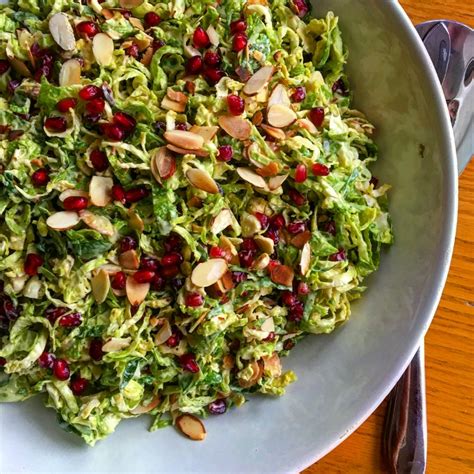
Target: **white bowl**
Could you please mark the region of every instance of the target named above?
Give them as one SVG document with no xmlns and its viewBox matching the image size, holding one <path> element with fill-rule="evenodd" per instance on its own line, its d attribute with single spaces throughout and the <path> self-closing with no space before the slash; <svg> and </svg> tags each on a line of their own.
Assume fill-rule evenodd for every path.
<svg viewBox="0 0 474 474">
<path fill-rule="evenodd" d="M 375 172 L 384 182 L 392 183 L 391 206 L 397 243 L 383 256 L 380 270 L 368 281 L 369 289 L 364 298 L 355 305 L 351 321 L 330 336 L 311 336 L 299 345 L 284 365 L 295 370 L 299 379 L 281 399 L 253 398 L 242 408 L 233 410 L 225 416 L 209 418 L 206 422 L 208 437 L 204 443 L 190 442 L 170 428 L 149 434 L 146 419 L 123 422 L 112 436 L 91 449 L 74 436 L 63 432 L 57 425 L 53 411 L 43 408 L 39 399 L 2 407 L 0 419 L 2 445 L 1 467 L 3 472 L 179 472 L 233 472 L 237 473 L 290 472 L 302 469 L 326 454 L 360 425 L 382 401 L 404 370 L 428 327 L 441 295 L 452 253 L 457 211 L 457 177 L 453 137 L 441 90 L 428 57 L 408 18 L 396 1 L 368 0 L 361 2 L 349 0 L 318 0 L 316 12 L 320 16 L 330 9 L 340 16 L 345 41 L 350 51 L 349 70 L 357 104 L 376 125 L 381 157 Z"/>
</svg>

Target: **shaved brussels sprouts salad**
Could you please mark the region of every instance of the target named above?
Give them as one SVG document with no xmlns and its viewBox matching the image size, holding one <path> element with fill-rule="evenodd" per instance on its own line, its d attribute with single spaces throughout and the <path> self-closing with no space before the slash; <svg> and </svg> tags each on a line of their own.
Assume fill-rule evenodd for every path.
<svg viewBox="0 0 474 474">
<path fill-rule="evenodd" d="M 380 185 L 368 168 L 377 158 L 377 149 L 371 137 L 374 129 L 363 114 L 351 108 L 351 96 L 344 68 L 347 55 L 335 15 L 314 19 L 305 0 L 172 0 L 164 4 L 148 0 L 12 0 L 0 10 L 0 402 L 16 402 L 44 392 L 47 406 L 56 410 L 60 424 L 92 445 L 112 433 L 122 419 L 151 414 L 151 431 L 173 424 L 191 439 L 202 440 L 207 433 L 200 419 L 242 405 L 250 393 L 282 395 L 296 375 L 282 369 L 281 359 L 307 334 L 328 334 L 349 318 L 351 302 L 362 295 L 364 279 L 378 268 L 382 245 L 393 242 L 387 205 L 388 185 Z"/>
</svg>

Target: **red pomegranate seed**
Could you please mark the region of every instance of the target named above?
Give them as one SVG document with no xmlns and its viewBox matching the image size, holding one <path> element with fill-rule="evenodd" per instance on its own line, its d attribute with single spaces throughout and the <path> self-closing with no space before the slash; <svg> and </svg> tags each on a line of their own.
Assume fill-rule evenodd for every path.
<svg viewBox="0 0 474 474">
<path fill-rule="evenodd" d="M 250 268 L 253 264 L 255 260 L 255 256 L 256 252 L 251 250 L 242 250 L 238 253 L 240 264 L 241 266 L 245 268 Z"/>
<path fill-rule="evenodd" d="M 161 273 L 164 278 L 169 279 L 176 277 L 180 272 L 180 268 L 175 265 L 164 267 L 161 269 Z"/>
<path fill-rule="evenodd" d="M 83 21 L 76 25 L 76 29 L 79 35 L 85 35 L 91 38 L 93 37 L 100 32 L 98 27 L 94 22 L 90 21 Z"/>
<path fill-rule="evenodd" d="M 160 264 L 159 260 L 157 258 L 150 256 L 143 256 L 140 261 L 140 269 L 144 270 L 148 270 L 154 272 L 158 271 Z"/>
<path fill-rule="evenodd" d="M 76 312 L 74 313 L 69 314 L 62 316 L 59 320 L 59 324 L 60 326 L 70 328 L 79 326 L 82 322 L 82 316 L 80 313 Z"/>
<path fill-rule="evenodd" d="M 174 333 L 167 339 L 166 344 L 168 347 L 172 348 L 176 347 L 179 343 L 181 338 L 180 337 L 178 334 L 174 334 Z"/>
<path fill-rule="evenodd" d="M 332 92 L 335 93 L 339 94 L 344 96 L 348 94 L 348 92 L 345 84 L 341 77 L 333 84 L 332 88 Z"/>
<path fill-rule="evenodd" d="M 187 353 L 180 356 L 180 362 L 181 366 L 183 369 L 192 373 L 196 373 L 200 370 L 198 365 L 196 361 L 195 355 L 191 353 Z"/>
<path fill-rule="evenodd" d="M 300 221 L 297 221 L 290 223 L 287 225 L 287 229 L 290 234 L 298 234 L 305 231 L 306 229 L 306 225 L 304 222 Z"/>
<path fill-rule="evenodd" d="M 204 63 L 209 66 L 215 66 L 219 65 L 221 61 L 221 57 L 217 51 L 207 51 L 204 56 Z"/>
<path fill-rule="evenodd" d="M 231 21 L 230 28 L 231 34 L 235 34 L 245 32 L 247 28 L 247 25 L 244 19 L 239 19 L 232 22 Z"/>
<path fill-rule="evenodd" d="M 292 0 L 292 7 L 294 11 L 299 17 L 303 17 L 308 13 L 309 9 L 309 8 L 305 0 Z"/>
<path fill-rule="evenodd" d="M 152 42 L 152 46 L 153 52 L 157 51 L 159 49 L 164 46 L 165 46 L 166 43 L 162 40 L 161 39 L 157 39 Z"/>
<path fill-rule="evenodd" d="M 239 52 L 243 50 L 247 45 L 247 37 L 245 33 L 238 33 L 234 36 L 233 41 L 233 51 L 235 52 Z"/>
<path fill-rule="evenodd" d="M 214 85 L 219 82 L 222 77 L 224 77 L 224 73 L 221 69 L 214 67 L 205 67 L 203 71 L 203 75 L 207 81 L 210 85 Z"/>
<path fill-rule="evenodd" d="M 315 163 L 312 167 L 312 171 L 315 176 L 327 176 L 330 174 L 330 170 L 326 165 L 318 163 Z"/>
<path fill-rule="evenodd" d="M 182 245 L 182 241 L 181 237 L 177 234 L 173 233 L 166 238 L 164 245 L 166 252 L 171 252 L 175 250 L 179 250 Z"/>
<path fill-rule="evenodd" d="M 0 75 L 2 75 L 6 73 L 9 69 L 10 67 L 10 63 L 6 60 L 0 60 Z"/>
<path fill-rule="evenodd" d="M 53 369 L 53 373 L 56 378 L 63 381 L 68 379 L 70 375 L 70 371 L 68 363 L 63 359 L 56 359 L 54 362 Z"/>
<path fill-rule="evenodd" d="M 301 164 L 298 164 L 295 171 L 295 175 L 294 179 L 296 183 L 303 183 L 307 178 L 307 169 L 305 165 Z"/>
<path fill-rule="evenodd" d="M 279 233 L 278 229 L 274 228 L 270 228 L 265 232 L 264 236 L 269 238 L 273 240 L 274 244 L 278 244 L 280 240 Z"/>
<path fill-rule="evenodd" d="M 304 311 L 304 306 L 302 302 L 297 301 L 289 308 L 289 312 L 288 319 L 291 321 L 296 322 L 300 322 L 302 319 Z"/>
<path fill-rule="evenodd" d="M 188 127 L 186 123 L 184 122 L 178 122 L 177 124 L 176 122 L 175 129 L 178 130 L 184 131 L 188 130 Z"/>
<path fill-rule="evenodd" d="M 279 229 L 283 228 L 285 225 L 285 219 L 282 214 L 277 214 L 273 216 L 272 215 L 270 223 L 273 228 Z"/>
<path fill-rule="evenodd" d="M 122 141 L 125 137 L 125 133 L 123 129 L 117 125 L 113 124 L 102 124 L 101 126 L 101 130 L 104 135 L 110 140 L 115 141 Z"/>
<path fill-rule="evenodd" d="M 304 205 L 306 203 L 306 199 L 301 193 L 294 189 L 290 189 L 288 192 L 288 195 L 295 205 L 300 206 Z"/>
<path fill-rule="evenodd" d="M 101 88 L 94 85 L 88 85 L 84 87 L 79 91 L 79 97 L 84 100 L 88 101 L 97 98 L 102 98 L 103 96 L 103 92 Z"/>
<path fill-rule="evenodd" d="M 89 382 L 87 379 L 80 377 L 74 377 L 71 382 L 70 385 L 72 391 L 74 395 L 78 396 L 83 394 L 86 390 L 88 388 Z"/>
<path fill-rule="evenodd" d="M 105 107 L 105 103 L 104 99 L 100 98 L 96 98 L 91 100 L 86 104 L 86 110 L 88 114 L 93 115 L 99 115 L 103 113 Z"/>
<path fill-rule="evenodd" d="M 161 260 L 161 265 L 165 267 L 167 267 L 175 265 L 179 265 L 183 262 L 183 258 L 181 254 L 177 252 L 173 252 L 163 256 Z"/>
<path fill-rule="evenodd" d="M 96 361 L 100 361 L 103 357 L 104 353 L 102 349 L 103 345 L 103 343 L 101 339 L 93 339 L 90 344 L 89 349 L 89 354 L 92 359 Z"/>
<path fill-rule="evenodd" d="M 200 73 L 202 69 L 203 63 L 201 56 L 196 55 L 189 58 L 186 65 L 186 69 L 189 74 L 198 74 Z"/>
<path fill-rule="evenodd" d="M 202 27 L 197 27 L 193 34 L 193 43 L 196 48 L 206 48 L 210 46 L 210 42 L 209 37 L 207 33 Z"/>
<path fill-rule="evenodd" d="M 266 342 L 272 342 L 274 341 L 276 336 L 274 332 L 272 332 L 274 331 L 270 332 L 268 336 L 264 339 L 262 339 Z"/>
<path fill-rule="evenodd" d="M 157 26 L 160 24 L 161 20 L 160 16 L 157 13 L 153 12 L 149 12 L 145 14 L 144 19 L 146 28 L 149 28 Z"/>
<path fill-rule="evenodd" d="M 291 97 L 294 102 L 302 102 L 306 97 L 306 91 L 304 87 L 297 87 L 293 93 Z"/>
<path fill-rule="evenodd" d="M 77 104 L 77 100 L 74 98 L 63 98 L 65 99 L 61 99 L 57 104 L 56 107 L 59 112 L 64 113 L 68 112 L 70 109 L 74 109 L 75 108 Z"/>
<path fill-rule="evenodd" d="M 137 45 L 136 44 L 132 44 L 132 45 L 125 49 L 125 51 L 126 55 L 127 55 L 134 58 L 138 58 L 139 56 L 139 49 Z"/>
<path fill-rule="evenodd" d="M 138 245 L 138 243 L 136 239 L 130 236 L 124 236 L 120 242 L 120 250 L 122 253 L 127 251 L 136 249 Z"/>
<path fill-rule="evenodd" d="M 254 214 L 255 216 L 259 221 L 262 229 L 266 229 L 269 225 L 270 220 L 269 217 L 264 214 L 260 212 L 255 212 Z"/>
<path fill-rule="evenodd" d="M 151 282 L 155 274 L 153 271 L 145 270 L 138 270 L 133 276 L 135 281 L 138 283 L 147 283 Z"/>
<path fill-rule="evenodd" d="M 36 275 L 38 272 L 38 268 L 42 266 L 44 262 L 43 258 L 39 255 L 34 253 L 29 253 L 26 257 L 24 265 L 24 271 L 27 275 L 32 276 Z"/>
<path fill-rule="evenodd" d="M 92 165 L 96 171 L 101 172 L 105 171 L 108 167 L 109 166 L 109 162 L 106 153 L 98 149 L 93 149 L 95 150 L 92 150 L 89 156 Z"/>
<path fill-rule="evenodd" d="M 227 162 L 231 160 L 233 156 L 233 150 L 231 145 L 223 145 L 218 147 L 218 153 L 217 160 L 220 161 Z"/>
<path fill-rule="evenodd" d="M 231 114 L 234 115 L 241 115 L 244 111 L 245 107 L 245 103 L 243 99 L 237 95 L 228 95 L 227 98 L 228 109 Z"/>
<path fill-rule="evenodd" d="M 155 275 L 151 282 L 151 289 L 155 291 L 160 291 L 164 288 L 165 284 L 165 280 L 164 279 L 161 275 L 157 274 L 155 274 Z"/>
<path fill-rule="evenodd" d="M 347 259 L 346 253 L 344 249 L 340 249 L 338 252 L 333 254 L 329 256 L 329 260 L 332 261 L 343 261 Z"/>
<path fill-rule="evenodd" d="M 146 188 L 142 187 L 138 187 L 125 191 L 125 197 L 126 201 L 130 203 L 134 203 L 139 201 L 145 198 L 149 195 L 149 191 Z"/>
<path fill-rule="evenodd" d="M 59 133 L 64 132 L 67 128 L 67 122 L 65 118 L 63 117 L 48 117 L 47 119 L 46 117 L 44 124 L 45 128 L 52 132 Z"/>
<path fill-rule="evenodd" d="M 64 209 L 71 211 L 79 211 L 84 209 L 87 208 L 88 204 L 88 200 L 86 197 L 78 196 L 70 196 L 63 201 L 63 205 Z"/>
<path fill-rule="evenodd" d="M 39 367 L 43 368 L 47 368 L 49 369 L 53 368 L 55 360 L 56 360 L 55 356 L 51 353 L 45 351 L 45 352 L 42 353 L 38 359 L 38 363 Z"/>
<path fill-rule="evenodd" d="M 309 118 L 313 123 L 315 126 L 319 128 L 323 123 L 325 117 L 325 113 L 324 108 L 320 107 L 317 107 L 310 110 L 309 114 Z"/>
<path fill-rule="evenodd" d="M 255 253 L 258 249 L 259 248 L 255 241 L 251 238 L 245 238 L 241 244 L 240 249 L 243 250 L 248 250 L 255 251 Z"/>
<path fill-rule="evenodd" d="M 124 205 L 126 201 L 125 196 L 125 191 L 124 189 L 121 185 L 115 184 L 112 187 L 111 194 L 114 201 L 118 201 L 122 203 Z"/>
<path fill-rule="evenodd" d="M 215 415 L 220 415 L 225 413 L 227 409 L 227 407 L 225 399 L 219 399 L 210 403 L 207 407 L 209 413 Z"/>
<path fill-rule="evenodd" d="M 306 295 L 308 294 L 310 290 L 308 285 L 307 284 L 303 282 L 299 282 L 298 285 L 297 289 L 297 293 L 300 295 Z"/>
<path fill-rule="evenodd" d="M 116 290 L 121 290 L 125 289 L 126 283 L 126 276 L 124 272 L 118 272 L 112 277 L 111 282 L 111 287 Z"/>
<path fill-rule="evenodd" d="M 290 307 L 294 305 L 297 301 L 297 299 L 295 295 L 290 291 L 283 291 L 281 294 L 281 300 L 282 302 L 285 306 Z"/>
<path fill-rule="evenodd" d="M 116 112 L 113 117 L 114 124 L 115 124 L 121 127 L 124 131 L 128 133 L 132 133 L 134 130 L 136 126 L 136 120 L 131 116 L 130 115 L 123 112 Z"/>
<path fill-rule="evenodd" d="M 226 256 L 226 251 L 220 247 L 216 246 L 214 246 L 210 248 L 209 252 L 209 256 L 212 258 L 225 258 Z"/>
<path fill-rule="evenodd" d="M 186 306 L 193 307 L 197 307 L 201 306 L 204 302 L 204 298 L 201 294 L 194 292 L 192 292 L 185 295 L 185 302 Z"/>
<path fill-rule="evenodd" d="M 64 307 L 48 307 L 45 312 L 45 317 L 52 323 L 50 324 L 54 324 L 56 320 L 68 312 L 68 309 Z"/>
<path fill-rule="evenodd" d="M 295 344 L 293 340 L 289 339 L 285 341 L 284 341 L 283 345 L 283 349 L 286 350 L 291 350 L 294 346 Z"/>
</svg>

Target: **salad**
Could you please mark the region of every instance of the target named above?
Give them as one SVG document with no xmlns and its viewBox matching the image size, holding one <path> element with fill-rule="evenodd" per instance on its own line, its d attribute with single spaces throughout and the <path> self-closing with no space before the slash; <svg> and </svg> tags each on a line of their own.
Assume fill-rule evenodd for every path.
<svg viewBox="0 0 474 474">
<path fill-rule="evenodd" d="M 377 158 L 377 148 L 371 138 L 374 129 L 361 112 L 353 110 L 344 67 L 347 55 L 335 15 L 312 19 L 306 0 L 172 0 L 164 4 L 146 0 L 12 0 L 0 10 L 0 402 L 18 402 L 42 392 L 63 428 L 81 436 L 90 446 L 112 433 L 121 420 L 151 414 L 151 431 L 173 424 L 191 439 L 201 440 L 207 435 L 201 419 L 242 405 L 250 393 L 281 395 L 297 376 L 283 369 L 281 360 L 306 334 L 328 334 L 349 318 L 351 303 L 364 292 L 364 279 L 378 268 L 382 246 L 393 241 L 387 205 L 388 185 L 380 185 L 368 168 Z"/>
</svg>

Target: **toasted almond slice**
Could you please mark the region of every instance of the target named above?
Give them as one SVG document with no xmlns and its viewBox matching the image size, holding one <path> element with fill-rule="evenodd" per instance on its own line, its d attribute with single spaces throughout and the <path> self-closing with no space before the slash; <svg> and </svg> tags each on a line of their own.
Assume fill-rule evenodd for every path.
<svg viewBox="0 0 474 474">
<path fill-rule="evenodd" d="M 216 259 L 210 259 L 197 265 L 192 272 L 191 277 L 191 282 L 195 285 L 201 288 L 204 288 L 212 285 L 222 278 L 227 271 L 227 262 L 223 259 L 220 258 Z"/>
<path fill-rule="evenodd" d="M 264 365 L 264 371 L 268 373 L 272 377 L 278 377 L 282 374 L 282 369 L 280 359 L 276 352 L 269 356 L 263 356 L 262 358 Z"/>
<path fill-rule="evenodd" d="M 276 265 L 271 269 L 270 274 L 271 280 L 275 283 L 286 286 L 291 286 L 293 282 L 294 276 L 294 272 L 292 268 L 288 266 L 284 265 Z"/>
<path fill-rule="evenodd" d="M 246 167 L 241 167 L 236 169 L 236 170 L 239 175 L 243 180 L 248 182 L 254 186 L 258 188 L 264 188 L 268 187 L 264 179 L 254 171 L 250 168 Z"/>
<path fill-rule="evenodd" d="M 211 226 L 211 232 L 215 235 L 217 235 L 228 227 L 233 224 L 233 215 L 230 209 L 222 209 L 217 215 L 214 219 Z"/>
<path fill-rule="evenodd" d="M 260 235 L 254 237 L 255 242 L 262 251 L 270 255 L 273 254 L 274 250 L 274 241 L 270 238 Z"/>
<path fill-rule="evenodd" d="M 149 46 L 145 51 L 140 62 L 144 65 L 147 66 L 150 64 L 154 54 L 154 51 L 152 46 Z"/>
<path fill-rule="evenodd" d="M 15 71 L 22 76 L 27 77 L 31 77 L 32 75 L 31 71 L 29 69 L 24 62 L 15 57 L 11 55 L 7 55 L 8 60 L 10 64 Z"/>
<path fill-rule="evenodd" d="M 193 125 L 190 130 L 191 132 L 199 135 L 204 139 L 204 143 L 207 143 L 212 140 L 217 133 L 219 129 L 219 127 L 215 126 L 201 126 Z"/>
<path fill-rule="evenodd" d="M 112 62 L 113 58 L 114 49 L 114 45 L 113 41 L 111 37 L 104 33 L 99 33 L 94 36 L 92 43 L 92 50 L 95 58 L 97 62 L 100 66 L 108 66 Z"/>
<path fill-rule="evenodd" d="M 119 3 L 121 7 L 128 10 L 138 7 L 143 4 L 144 0 L 119 0 Z"/>
<path fill-rule="evenodd" d="M 164 133 L 164 138 L 170 143 L 178 147 L 190 150 L 197 150 L 201 149 L 204 143 L 204 140 L 201 136 L 189 131 L 179 130 L 172 130 Z"/>
<path fill-rule="evenodd" d="M 290 243 L 295 247 L 301 249 L 311 238 L 311 233 L 309 230 L 305 230 L 291 238 Z"/>
<path fill-rule="evenodd" d="M 61 69 L 59 75 L 59 85 L 63 87 L 68 86 L 79 84 L 81 83 L 81 64 L 75 59 L 69 59 L 62 64 Z"/>
<path fill-rule="evenodd" d="M 131 337 L 125 338 L 123 338 L 111 337 L 102 347 L 103 352 L 109 353 L 110 352 L 117 352 L 130 346 L 131 341 Z"/>
<path fill-rule="evenodd" d="M 200 169 L 193 168 L 186 171 L 186 176 L 189 182 L 195 187 L 211 194 L 215 194 L 219 192 L 219 188 L 217 184 L 207 171 Z"/>
<path fill-rule="evenodd" d="M 65 13 L 55 13 L 49 20 L 49 29 L 52 36 L 54 40 L 63 50 L 67 51 L 71 51 L 75 49 L 76 45 L 74 33 L 73 29 Z"/>
<path fill-rule="evenodd" d="M 218 34 L 214 27 L 211 25 L 206 29 L 209 39 L 209 40 L 213 46 L 217 47 L 219 45 L 220 39 Z"/>
<path fill-rule="evenodd" d="M 275 176 L 278 174 L 279 170 L 279 165 L 275 162 L 270 162 L 269 164 L 257 169 L 256 171 L 260 176 L 264 177 L 268 177 Z"/>
<path fill-rule="evenodd" d="M 150 412 L 152 410 L 158 406 L 160 402 L 160 398 L 156 395 L 152 400 L 151 402 L 146 405 L 141 405 L 136 407 L 129 411 L 133 414 L 138 415 Z"/>
<path fill-rule="evenodd" d="M 284 140 L 286 139 L 286 135 L 284 131 L 278 128 L 273 127 L 262 123 L 261 128 L 263 129 L 272 137 L 278 140 Z"/>
<path fill-rule="evenodd" d="M 286 175 L 281 175 L 272 177 L 269 179 L 268 184 L 269 189 L 273 191 L 274 190 L 278 189 L 284 182 L 288 177 L 288 174 L 284 174 Z"/>
<path fill-rule="evenodd" d="M 92 277 L 91 282 L 92 291 L 95 301 L 99 304 L 103 303 L 106 299 L 110 289 L 110 281 L 108 273 L 105 270 L 101 269 Z"/>
<path fill-rule="evenodd" d="M 262 324 L 260 329 L 263 331 L 268 332 L 273 332 L 275 329 L 274 321 L 272 317 L 268 317 L 270 318 L 265 319 L 264 323 Z"/>
<path fill-rule="evenodd" d="M 68 189 L 64 191 L 59 195 L 59 200 L 62 202 L 69 197 L 77 196 L 78 197 L 84 197 L 89 198 L 89 194 L 85 191 L 73 189 Z"/>
<path fill-rule="evenodd" d="M 132 42 L 137 45 L 139 49 L 140 53 L 144 51 L 151 45 L 153 38 L 145 34 L 144 34 L 139 38 L 135 37 Z M 132 20 L 136 20 L 141 24 L 140 20 L 134 18 L 130 18 L 129 20 L 133 25 Z"/>
<path fill-rule="evenodd" d="M 188 414 L 184 414 L 176 417 L 176 425 L 181 432 L 190 439 L 200 441 L 204 440 L 206 436 L 206 431 L 204 426 L 202 422 L 196 417 L 192 415 Z"/>
<path fill-rule="evenodd" d="M 109 20 L 113 18 L 114 17 L 114 13 L 112 10 L 100 7 L 101 8 L 100 12 L 96 12 L 103 15 L 106 20 Z"/>
<path fill-rule="evenodd" d="M 254 114 L 252 118 L 252 122 L 255 126 L 259 126 L 262 124 L 263 118 L 263 113 L 259 110 Z"/>
<path fill-rule="evenodd" d="M 119 266 L 114 264 L 108 263 L 103 265 L 98 269 L 105 271 L 107 274 L 112 275 L 117 273 L 121 271 L 123 269 Z"/>
<path fill-rule="evenodd" d="M 254 95 L 261 91 L 269 82 L 274 72 L 274 66 L 264 66 L 251 76 L 243 88 L 243 92 L 247 95 Z"/>
<path fill-rule="evenodd" d="M 139 269 L 139 260 L 138 255 L 136 251 L 132 249 L 133 250 L 128 250 L 124 252 L 119 255 L 119 262 L 122 267 L 126 269 L 135 270 Z"/>
<path fill-rule="evenodd" d="M 155 151 L 151 159 L 150 164 L 150 168 L 153 175 L 156 180 L 160 183 L 164 180 L 168 179 L 173 175 L 176 170 L 176 161 L 172 153 L 165 147 L 161 147 Z"/>
<path fill-rule="evenodd" d="M 311 248 L 309 242 L 307 242 L 303 247 L 301 251 L 300 266 L 300 270 L 302 275 L 305 276 L 308 272 L 311 260 Z"/>
<path fill-rule="evenodd" d="M 145 299 L 149 291 L 150 287 L 150 283 L 140 283 L 136 282 L 133 276 L 128 276 L 126 282 L 126 294 L 129 301 L 131 305 L 135 306 L 141 304 Z"/>
<path fill-rule="evenodd" d="M 47 226 L 52 229 L 60 231 L 64 230 L 68 230 L 76 225 L 80 222 L 80 217 L 76 212 L 72 211 L 60 211 L 48 217 L 46 221 Z"/>
<path fill-rule="evenodd" d="M 177 102 L 181 104 L 186 104 L 188 100 L 188 98 L 183 92 L 174 90 L 170 87 L 168 87 L 167 91 L 167 95 L 169 99 L 175 102 Z"/>
<path fill-rule="evenodd" d="M 221 282 L 225 292 L 229 291 L 234 288 L 234 283 L 231 271 L 227 271 L 224 275 L 219 281 Z"/>
<path fill-rule="evenodd" d="M 318 131 L 317 127 L 308 119 L 302 118 L 304 119 L 301 119 L 297 120 L 296 124 L 302 128 L 307 130 L 308 131 L 313 134 L 316 134 Z"/>
<path fill-rule="evenodd" d="M 80 211 L 80 216 L 86 225 L 102 234 L 102 235 L 111 236 L 115 235 L 115 229 L 111 221 L 107 217 L 103 216 L 97 215 L 87 210 Z"/>
<path fill-rule="evenodd" d="M 89 190 L 90 200 L 93 205 L 100 207 L 105 207 L 112 201 L 111 192 L 113 185 L 113 179 L 111 178 L 100 176 L 93 176 L 90 182 L 89 186 Z"/>
<path fill-rule="evenodd" d="M 279 104 L 289 107 L 291 103 L 286 87 L 281 84 L 277 84 L 272 91 L 267 104 L 267 110 L 274 105 Z"/>
<path fill-rule="evenodd" d="M 165 147 L 172 151 L 176 153 L 181 155 L 185 155 L 189 154 L 201 157 L 207 157 L 209 154 L 209 152 L 205 150 L 194 150 L 186 149 L 170 144 L 169 144 Z"/>
<path fill-rule="evenodd" d="M 132 26 L 141 31 L 145 31 L 144 25 L 140 19 L 134 17 L 130 17 L 128 20 Z M 149 46 L 150 42 L 147 42 L 146 46 L 145 47 L 141 47 L 139 46 L 140 51 L 143 51 L 145 48 Z"/>
<path fill-rule="evenodd" d="M 162 100 L 161 105 L 162 108 L 166 110 L 170 110 L 178 113 L 182 113 L 185 111 L 186 107 L 186 103 L 181 103 L 170 100 L 168 96 L 164 96 Z"/>
<path fill-rule="evenodd" d="M 254 262 L 252 266 L 252 269 L 257 270 L 263 270 L 269 265 L 270 261 L 271 260 L 269 255 L 265 253 L 262 253 Z"/>
<path fill-rule="evenodd" d="M 239 379 L 238 381 L 239 385 L 243 388 L 249 388 L 256 384 L 259 381 L 263 374 L 263 370 L 260 364 L 256 361 L 253 361 L 249 364 L 251 368 L 252 366 L 253 373 L 252 377 L 248 380 Z"/>
<path fill-rule="evenodd" d="M 249 121 L 237 116 L 223 115 L 218 118 L 218 122 L 221 128 L 228 134 L 234 138 L 241 140 L 246 140 L 250 137 L 251 131 L 251 126 Z"/>
<path fill-rule="evenodd" d="M 144 231 L 145 226 L 143 221 L 139 214 L 135 211 L 131 209 L 128 212 L 129 219 L 129 223 L 130 227 L 140 233 Z"/>
<path fill-rule="evenodd" d="M 156 334 L 154 340 L 156 345 L 160 345 L 166 342 L 172 334 L 172 330 L 169 321 L 165 318 L 162 325 L 160 329 Z"/>
<path fill-rule="evenodd" d="M 282 128 L 287 126 L 294 122 L 297 118 L 296 113 L 290 108 L 284 105 L 280 104 L 275 104 L 268 109 L 267 118 L 268 122 L 270 125 L 278 128 Z"/>
</svg>

